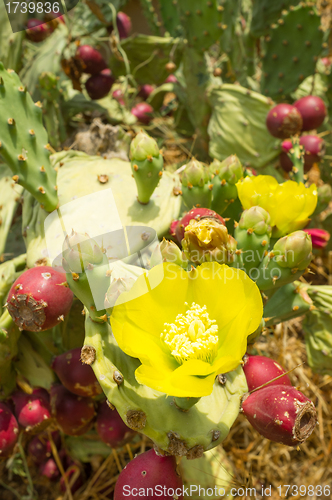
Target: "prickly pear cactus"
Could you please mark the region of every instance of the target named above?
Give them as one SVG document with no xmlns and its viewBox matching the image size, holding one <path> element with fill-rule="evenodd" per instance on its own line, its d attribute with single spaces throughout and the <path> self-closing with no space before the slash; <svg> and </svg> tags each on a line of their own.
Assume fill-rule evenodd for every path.
<svg viewBox="0 0 332 500">
<path fill-rule="evenodd" d="M 51 211 L 55 209 L 58 203 L 56 180 L 56 174 L 49 160 L 50 152 L 47 135 L 42 122 L 42 110 L 39 102 L 35 103 L 15 72 L 6 70 L 0 62 L 0 155 L 13 172 L 13 180 L 22 186 L 32 194 L 47 211 Z"/>
<path fill-rule="evenodd" d="M 17 208 L 19 200 L 23 190 L 23 187 L 18 185 L 13 181 L 8 168 L 4 165 L 0 165 L 0 198 L 1 202 L 0 209 L 0 256 L 2 255 L 5 249 L 7 238 L 15 212 Z"/>
<path fill-rule="evenodd" d="M 285 96 L 294 91 L 306 77 L 314 73 L 317 61 L 322 51 L 323 33 L 320 29 L 320 19 L 312 5 L 298 5 L 300 6 L 290 8 L 290 10 L 283 12 L 280 18 L 272 27 L 265 39 L 265 54 L 263 58 L 263 64 L 262 68 L 263 76 L 261 84 L 263 93 L 274 98 Z"/>
<path fill-rule="evenodd" d="M 86 353 L 90 364 L 110 403 L 115 406 L 125 423 L 130 427 L 150 437 L 159 448 L 173 455 L 182 456 L 192 459 L 202 456 L 203 452 L 217 446 L 227 435 L 239 412 L 240 398 L 248 390 L 243 371 L 241 366 L 226 375 L 226 384 L 220 384 L 216 378 L 211 396 L 202 397 L 187 413 L 180 410 L 174 405 L 173 398 L 138 383 L 135 378 L 135 371 L 140 364 L 139 360 L 126 355 L 118 346 L 108 323 L 97 323 L 92 321 L 86 311 L 86 320 L 85 327 L 86 335 L 82 354 L 84 359 Z"/>
<path fill-rule="evenodd" d="M 253 0 L 252 21 L 251 19 L 250 31 L 253 37 L 258 37 L 267 34 L 270 28 L 271 24 L 276 23 L 281 15 L 282 11 L 298 3 L 298 0 L 283 0 L 276 2 L 272 2 L 269 0 Z"/>
</svg>

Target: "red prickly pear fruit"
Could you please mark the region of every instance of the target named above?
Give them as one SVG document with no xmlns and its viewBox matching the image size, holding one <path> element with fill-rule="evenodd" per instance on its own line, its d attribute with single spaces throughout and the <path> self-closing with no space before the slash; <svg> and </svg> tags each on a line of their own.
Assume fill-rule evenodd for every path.
<svg viewBox="0 0 332 500">
<path fill-rule="evenodd" d="M 152 119 L 152 115 L 154 111 L 152 107 L 148 104 L 144 102 L 143 102 L 136 104 L 131 110 L 131 112 L 140 122 L 145 124 L 149 124 Z"/>
<path fill-rule="evenodd" d="M 33 437 L 29 443 L 28 448 L 28 454 L 36 464 L 40 464 L 50 457 L 52 451 L 50 442 L 48 439 L 48 435 L 44 433 L 45 434 L 40 434 Z M 59 450 L 61 446 L 61 437 L 58 431 L 51 432 L 52 438 L 57 450 Z"/>
<path fill-rule="evenodd" d="M 309 95 L 299 99 L 293 104 L 300 113 L 302 117 L 303 124 L 302 125 L 302 131 L 309 131 L 318 128 L 324 121 L 327 114 L 326 107 L 323 100 L 317 96 Z"/>
<path fill-rule="evenodd" d="M 6 404 L 0 402 L 0 458 L 8 457 L 12 452 L 16 443 L 18 442 L 19 428 L 18 423 L 15 417 Z"/>
<path fill-rule="evenodd" d="M 183 483 L 180 476 L 176 473 L 176 461 L 174 456 L 160 456 L 155 453 L 154 448 L 139 455 L 127 464 L 120 474 L 116 483 L 114 494 L 114 500 L 122 500 L 126 499 L 131 500 L 135 499 L 135 492 L 140 491 L 141 487 L 147 493 L 147 488 L 151 488 L 148 495 L 150 499 L 155 499 L 168 500 L 171 498 L 183 499 Z M 163 490 L 164 494 L 160 494 Z"/>
<path fill-rule="evenodd" d="M 170 235 L 174 236 L 172 237 L 176 236 L 176 229 L 179 224 L 180 224 L 180 220 L 175 220 L 171 223 L 169 231 Z"/>
<path fill-rule="evenodd" d="M 50 391 L 51 397 L 51 403 L 52 411 L 60 427 L 66 435 L 77 436 L 84 434 L 91 426 L 95 413 L 93 401 L 91 398 L 78 396 L 65 389 L 61 384 L 52 386 Z"/>
<path fill-rule="evenodd" d="M 154 86 L 147 84 L 145 84 L 140 87 L 140 89 L 138 95 L 144 99 L 144 100 L 148 98 L 153 91 L 155 90 Z"/>
<path fill-rule="evenodd" d="M 116 21 L 117 27 L 119 34 L 120 40 L 127 38 L 129 36 L 132 29 L 132 25 L 130 17 L 126 14 L 125 13 L 121 11 L 117 13 Z"/>
<path fill-rule="evenodd" d="M 45 23 L 51 22 L 53 27 L 55 27 L 60 23 L 65 24 L 64 16 L 59 13 L 57 13 L 53 11 L 49 12 L 51 13 L 46 13 L 44 16 L 44 22 L 47 22 Z"/>
<path fill-rule="evenodd" d="M 65 476 L 67 480 L 71 493 L 74 494 L 84 483 L 82 472 L 78 465 L 72 464 L 65 472 Z M 64 477 L 61 477 L 60 482 L 60 486 L 61 490 L 63 493 L 67 490 L 65 482 Z"/>
<path fill-rule="evenodd" d="M 27 430 L 30 430 L 39 424 L 46 423 L 51 417 L 51 411 L 49 394 L 46 390 L 42 388 L 34 389 L 32 394 L 27 394 L 21 391 L 14 392 L 11 397 L 15 405 L 15 414 L 19 424 Z"/>
<path fill-rule="evenodd" d="M 313 248 L 320 249 L 326 247 L 329 241 L 330 237 L 330 233 L 327 231 L 323 229 L 316 228 L 313 228 L 309 229 L 303 229 L 305 232 L 311 236 L 312 244 Z"/>
<path fill-rule="evenodd" d="M 112 96 L 114 99 L 118 101 L 121 105 L 125 106 L 124 95 L 121 89 L 117 89 L 113 91 Z"/>
<path fill-rule="evenodd" d="M 319 163 L 322 159 L 325 153 L 325 143 L 323 139 L 315 135 L 303 135 L 300 139 L 300 143 L 304 148 L 305 152 L 304 159 L 304 171 L 306 172 L 310 170 L 314 163 Z"/>
<path fill-rule="evenodd" d="M 285 385 L 290 386 L 292 385 L 288 375 L 286 374 L 284 369 L 276 362 L 272 359 L 265 356 L 253 355 L 245 355 L 243 369 L 247 383 L 249 392 L 267 383 L 268 383 L 268 386 L 273 385 Z M 272 382 L 271 380 L 283 374 L 285 374 L 284 376 Z"/>
<path fill-rule="evenodd" d="M 293 163 L 290 158 L 289 158 L 287 153 L 291 150 L 293 146 L 292 141 L 288 140 L 286 140 L 281 143 L 282 151 L 279 157 L 279 161 L 280 165 L 285 172 L 289 172 L 292 171 Z"/>
<path fill-rule="evenodd" d="M 246 396 L 242 404 L 242 409 L 246 417 L 253 427 L 265 438 L 290 446 L 297 446 L 306 440 L 311 434 L 317 423 L 317 414 L 313 403 L 303 394 L 294 388 L 283 385 L 275 385 L 262 388 Z"/>
<path fill-rule="evenodd" d="M 302 125 L 302 118 L 300 112 L 293 105 L 282 103 L 284 104 L 279 104 L 272 108 L 269 112 L 266 119 L 266 125 L 271 135 L 281 139 L 285 139 L 301 131 Z"/>
<path fill-rule="evenodd" d="M 105 400 L 99 407 L 97 412 L 96 429 L 101 440 L 113 448 L 117 448 L 122 446 L 131 440 L 135 432 L 132 430 L 125 424 L 116 410 L 112 410 Z"/>
<path fill-rule="evenodd" d="M 79 396 L 90 397 L 96 396 L 102 392 L 101 386 L 97 380 L 91 366 L 82 363 L 81 358 L 81 348 L 75 348 L 55 357 L 52 363 L 51 368 L 53 369 L 63 385 L 67 389 L 71 392 Z"/>
<path fill-rule="evenodd" d="M 39 469 L 39 473 L 44 476 L 48 479 L 54 481 L 58 479 L 60 475 L 60 472 L 55 461 L 51 456 L 49 459 L 48 459 L 40 465 Z"/>
<path fill-rule="evenodd" d="M 180 244 L 184 236 L 185 228 L 189 223 L 192 219 L 199 220 L 203 218 L 209 218 L 216 219 L 224 225 L 226 224 L 223 218 L 213 210 L 205 208 L 194 208 L 184 215 L 182 219 L 180 220 L 178 225 L 175 228 L 175 233 L 178 241 Z"/>
<path fill-rule="evenodd" d="M 80 45 L 77 49 L 76 53 L 76 57 L 80 63 L 82 67 L 82 72 L 92 75 L 96 75 L 108 67 L 101 53 L 96 49 L 89 45 Z"/>
<path fill-rule="evenodd" d="M 165 82 L 166 83 L 178 83 L 178 80 L 174 74 L 169 75 L 166 79 Z"/>
<path fill-rule="evenodd" d="M 91 99 L 94 100 L 102 99 L 103 97 L 107 96 L 110 91 L 113 84 L 114 84 L 115 80 L 111 73 L 111 69 L 106 69 L 97 74 L 91 76 L 85 83 L 85 87 L 88 94 Z"/>
<path fill-rule="evenodd" d="M 50 26 L 46 24 L 41 21 L 41 20 L 33 18 L 28 20 L 26 26 L 27 26 L 26 33 L 27 38 L 32 41 L 38 43 L 42 41 L 46 38 L 51 34 Z"/>
<path fill-rule="evenodd" d="M 71 307 L 74 295 L 72 291 L 68 288 L 65 274 L 59 272 L 48 266 L 39 266 L 26 270 L 14 283 L 9 292 L 6 304 L 9 312 L 17 326 L 22 330 L 33 331 L 37 332 L 49 329 L 60 323 L 68 313 Z"/>
</svg>

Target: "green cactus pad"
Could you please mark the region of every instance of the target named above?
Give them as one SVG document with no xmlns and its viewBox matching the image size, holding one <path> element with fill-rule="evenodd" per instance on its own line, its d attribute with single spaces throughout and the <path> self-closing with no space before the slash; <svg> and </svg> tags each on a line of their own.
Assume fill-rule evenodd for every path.
<svg viewBox="0 0 332 500">
<path fill-rule="evenodd" d="M 305 78 L 311 75 L 315 72 L 316 63 L 322 51 L 323 33 L 320 29 L 320 18 L 315 12 L 314 7 L 310 6 L 300 5 L 282 13 L 281 17 L 271 29 L 265 40 L 265 54 L 263 58 L 261 89 L 263 93 L 274 98 L 280 98 L 293 92 Z"/>
<path fill-rule="evenodd" d="M 59 84 L 58 82 L 59 78 L 54 74 L 50 72 L 43 72 L 39 77 L 39 83 L 42 96 L 43 112 L 44 123 L 50 139 L 50 143 L 52 147 L 59 149 L 62 142 L 64 142 L 66 138 L 66 131 L 61 109 L 59 104 L 61 99 Z"/>
<path fill-rule="evenodd" d="M 296 283 L 288 283 L 277 290 L 267 302 L 264 307 L 265 326 L 271 326 L 306 314 L 312 308 L 312 301 L 305 291 L 305 287 L 301 287 L 298 282 Z"/>
<path fill-rule="evenodd" d="M 265 123 L 268 112 L 273 106 L 273 102 L 269 99 L 256 92 L 251 91 L 238 85 L 225 84 L 211 92 L 210 100 L 213 110 L 211 119 L 208 128 L 208 133 L 210 138 L 209 151 L 210 156 L 221 161 L 235 153 L 243 165 L 258 169 L 263 168 L 279 156 L 279 141 L 272 137 L 267 130 Z"/>
<path fill-rule="evenodd" d="M 152 1 L 153 0 L 140 0 L 141 7 L 145 17 L 148 23 L 151 33 L 152 34 L 156 36 L 160 36 L 160 32 L 161 22 L 160 22 Z"/>
<path fill-rule="evenodd" d="M 271 24 L 276 23 L 280 17 L 283 10 L 288 8 L 292 5 L 298 4 L 298 0 L 280 0 L 276 2 L 269 0 L 252 0 L 253 5 L 252 18 L 250 28 L 250 33 L 255 37 L 259 37 L 268 33 L 270 28 Z"/>
<path fill-rule="evenodd" d="M 180 15 L 177 3 L 177 0 L 159 0 L 158 4 L 163 23 L 165 29 L 170 35 L 174 37 L 183 35 L 183 28 L 180 21 Z"/>
<path fill-rule="evenodd" d="M 181 205 L 181 197 L 176 195 L 180 186 L 179 179 L 177 175 L 164 171 L 159 184 L 155 190 L 148 205 L 142 205 L 137 200 L 137 190 L 135 182 L 132 177 L 130 163 L 117 159 L 104 159 L 98 156 L 90 156 L 85 153 L 74 151 L 56 153 L 52 158 L 53 164 L 58 170 L 58 190 L 60 207 L 65 204 L 84 196 L 111 188 L 123 226 L 149 226 L 157 232 L 159 238 L 167 233 L 171 222 L 179 217 Z M 25 237 L 27 249 L 27 266 L 32 268 L 37 260 L 44 259 L 43 264 L 50 265 L 47 252 L 44 230 L 44 222 L 48 214 L 37 205 L 29 194 L 25 194 L 25 199 L 23 207 L 23 233 Z M 100 234 L 107 232 L 107 228 L 102 228 L 105 221 L 101 220 L 96 225 L 96 221 L 86 220 L 84 230 L 93 237 L 96 227 L 100 227 Z M 77 220 L 81 221 L 82 215 L 78 209 Z"/>
<path fill-rule="evenodd" d="M 183 412 L 174 405 L 173 398 L 138 383 L 135 378 L 135 370 L 140 364 L 138 359 L 127 356 L 118 346 L 108 323 L 97 323 L 92 321 L 86 310 L 85 337 L 84 347 L 90 355 L 91 366 L 109 401 L 115 406 L 121 417 L 127 425 L 151 438 L 158 447 L 173 455 L 186 456 L 190 458 L 197 458 L 202 456 L 203 452 L 217 446 L 227 435 L 238 414 L 242 395 L 247 392 L 247 386 L 243 371 L 241 366 L 226 375 L 227 382 L 222 386 L 216 379 L 211 396 L 202 397 L 188 412 Z"/>
<path fill-rule="evenodd" d="M 332 375 L 332 324 L 331 311 L 314 310 L 307 313 L 302 325 L 305 333 L 305 341 L 308 363 L 314 372 L 322 374 Z"/>
<path fill-rule="evenodd" d="M 14 323 L 8 311 L 6 309 L 0 318 L 0 400 L 6 399 L 15 388 L 16 386 L 16 374 L 13 363 L 13 359 L 18 355 L 18 346 L 17 344 L 20 337 L 21 333 Z"/>
<path fill-rule="evenodd" d="M 42 110 L 40 105 L 34 103 L 26 88 L 22 84 L 17 74 L 12 71 L 6 71 L 0 62 L 0 154 L 12 171 L 14 175 L 13 179 L 33 194 L 33 195 L 48 212 L 55 209 L 58 203 L 56 181 L 56 174 L 49 160 L 49 148 L 47 134 L 42 123 Z"/>
<path fill-rule="evenodd" d="M 8 234 L 10 230 L 11 224 L 17 208 L 19 200 L 23 190 L 23 187 L 16 184 L 12 179 L 9 169 L 3 165 L 0 165 L 0 198 L 1 202 L 0 209 L 0 256 L 2 255 L 5 249 Z"/>
</svg>

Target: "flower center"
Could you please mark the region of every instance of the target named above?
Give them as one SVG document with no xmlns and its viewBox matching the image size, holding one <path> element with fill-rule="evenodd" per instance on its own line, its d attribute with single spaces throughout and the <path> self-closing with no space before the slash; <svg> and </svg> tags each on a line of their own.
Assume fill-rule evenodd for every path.
<svg viewBox="0 0 332 500">
<path fill-rule="evenodd" d="M 205 306 L 202 307 L 193 302 L 191 307 L 187 309 L 186 314 L 178 314 L 173 324 L 165 323 L 165 329 L 161 334 L 161 338 L 171 351 L 171 353 L 180 364 L 190 359 L 199 359 L 208 362 L 212 362 L 217 353 L 218 343 L 218 327 L 215 320 L 211 320 Z"/>
</svg>

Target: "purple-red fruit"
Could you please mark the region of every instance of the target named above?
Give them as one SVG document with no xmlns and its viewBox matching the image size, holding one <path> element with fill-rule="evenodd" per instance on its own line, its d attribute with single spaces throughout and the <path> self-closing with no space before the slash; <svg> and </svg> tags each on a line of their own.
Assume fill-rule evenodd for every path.
<svg viewBox="0 0 332 500">
<path fill-rule="evenodd" d="M 61 385 L 53 385 L 50 391 L 51 395 L 51 405 L 53 414 L 64 433 L 73 436 L 78 436 L 84 434 L 90 427 L 95 414 L 93 401 L 91 398 L 78 396 L 70 392 L 64 387 Z"/>
<path fill-rule="evenodd" d="M 51 31 L 49 25 L 45 24 L 41 20 L 33 18 L 28 20 L 26 26 L 27 26 L 26 33 L 28 39 L 34 42 L 38 43 L 42 41 L 50 35 Z"/>
<path fill-rule="evenodd" d="M 129 37 L 132 27 L 132 25 L 131 20 L 129 16 L 123 12 L 121 12 L 121 11 L 117 13 L 116 21 L 117 27 L 119 34 L 120 39 L 124 39 L 128 37 Z"/>
<path fill-rule="evenodd" d="M 314 163 L 319 163 L 322 159 L 325 153 L 325 143 L 323 139 L 315 135 L 303 135 L 300 139 L 300 143 L 304 148 L 305 152 L 304 159 L 304 170 L 306 171 L 310 170 Z"/>
<path fill-rule="evenodd" d="M 154 111 L 152 107 L 149 104 L 142 102 L 137 104 L 131 109 L 131 112 L 140 122 L 145 124 L 149 124 L 153 117 L 152 115 Z"/>
<path fill-rule="evenodd" d="M 178 81 L 174 74 L 169 75 L 166 79 L 165 82 L 166 83 L 178 83 Z"/>
<path fill-rule="evenodd" d="M 309 131 L 318 128 L 323 123 L 326 116 L 327 112 L 324 102 L 321 98 L 317 96 L 310 95 L 301 98 L 293 104 L 300 113 L 302 117 L 303 124 L 302 125 L 302 131 Z"/>
<path fill-rule="evenodd" d="M 299 111 L 293 106 L 289 104 L 282 103 L 277 105 L 270 110 L 267 116 L 266 121 L 266 125 L 271 135 L 281 139 L 285 139 L 301 131 L 302 127 L 302 117 Z"/>
<path fill-rule="evenodd" d="M 89 96 L 92 100 L 102 99 L 103 97 L 107 96 L 111 89 L 111 88 L 115 81 L 114 77 L 112 75 L 111 70 L 107 68 L 102 71 L 98 74 L 91 76 L 85 83 L 85 87 L 87 92 Z"/>
<path fill-rule="evenodd" d="M 175 228 L 175 234 L 178 241 L 180 244 L 184 236 L 184 232 L 185 228 L 189 223 L 192 219 L 199 220 L 203 218 L 209 218 L 216 219 L 224 225 L 226 224 L 223 218 L 213 210 L 205 208 L 194 208 L 184 215 Z M 174 231 L 174 225 L 173 228 Z"/>
<path fill-rule="evenodd" d="M 244 398 L 242 405 L 242 409 L 246 417 L 253 427 L 265 438 L 290 446 L 297 446 L 306 440 L 311 434 L 317 423 L 317 414 L 313 403 L 303 394 L 292 386 L 278 385 L 263 387 Z"/>
<path fill-rule="evenodd" d="M 124 106 L 124 104 L 125 106 L 124 95 L 121 89 L 117 89 L 112 92 L 112 97 L 120 103 L 120 104 Z"/>
<path fill-rule="evenodd" d="M 292 171 L 293 163 L 289 157 L 287 153 L 291 150 L 293 146 L 292 141 L 288 140 L 284 140 L 286 141 L 283 141 L 281 146 L 282 148 L 282 152 L 280 153 L 279 160 L 280 165 L 284 171 L 288 172 Z"/>
<path fill-rule="evenodd" d="M 105 400 L 99 407 L 97 412 L 96 427 L 98 433 L 101 440 L 113 448 L 117 448 L 125 444 L 132 439 L 135 432 L 132 430 L 125 424 L 116 410 L 112 410 Z"/>
<path fill-rule="evenodd" d="M 65 475 L 66 478 L 70 489 L 72 494 L 74 494 L 83 484 L 83 479 L 82 472 L 78 465 L 73 464 L 66 470 Z M 62 492 L 65 492 L 67 488 L 66 487 L 65 481 L 63 477 L 61 477 L 60 482 L 60 487 Z"/>
<path fill-rule="evenodd" d="M 171 498 L 183 499 L 183 483 L 176 470 L 176 461 L 174 456 L 158 456 L 152 448 L 150 450 L 139 455 L 128 463 L 126 467 L 121 472 L 117 481 L 114 492 L 114 500 L 123 500 L 125 499 L 132 500 L 136 499 L 137 492 L 142 491 L 149 491 L 148 498 L 153 499 L 168 500 Z M 151 490 L 146 489 L 151 488 Z"/>
<path fill-rule="evenodd" d="M 50 442 L 48 438 L 47 434 L 44 433 L 34 436 L 29 443 L 28 447 L 28 451 L 29 455 L 35 463 L 40 464 L 44 461 L 51 456 L 51 451 L 52 451 Z M 61 445 L 61 437 L 59 431 L 54 431 L 51 433 L 54 444 L 59 451 Z"/>
<path fill-rule="evenodd" d="M 26 270 L 14 283 L 9 292 L 7 300 L 7 307 L 9 312 L 17 326 L 21 329 L 38 332 L 52 328 L 61 322 L 68 313 L 71 307 L 73 299 L 73 293 L 67 285 L 65 274 L 59 272 L 48 266 L 39 266 Z"/>
<path fill-rule="evenodd" d="M 64 386 L 71 392 L 77 395 L 87 397 L 91 396 L 92 397 L 100 394 L 102 390 L 100 385 L 96 378 L 91 366 L 82 363 L 81 358 L 81 348 L 75 348 L 57 356 L 54 359 L 51 366 Z"/>
<path fill-rule="evenodd" d="M 46 390 L 42 388 L 34 389 L 32 394 L 27 394 L 21 391 L 16 391 L 11 396 L 15 405 L 15 414 L 19 424 L 28 430 L 50 419 L 51 417 L 51 411 L 49 394 Z"/>
<path fill-rule="evenodd" d="M 155 89 L 152 85 L 146 84 L 145 84 L 141 86 L 138 95 L 144 99 L 147 99 L 150 95 Z"/>
<path fill-rule="evenodd" d="M 107 65 L 102 55 L 98 50 L 94 48 L 89 45 L 80 45 L 77 49 L 76 53 L 76 57 L 80 62 L 82 66 L 82 72 L 93 75 L 97 74 L 107 68 Z"/>
<path fill-rule="evenodd" d="M 48 459 L 40 465 L 39 469 L 39 473 L 44 476 L 48 479 L 53 481 L 58 479 L 60 475 L 60 472 L 54 459 L 54 458 L 51 457 Z"/>
<path fill-rule="evenodd" d="M 15 445 L 18 441 L 19 429 L 18 423 L 15 417 L 6 404 L 0 402 L 0 458 L 6 457 L 12 454 Z"/>
<path fill-rule="evenodd" d="M 290 380 L 284 369 L 274 360 L 265 356 L 253 355 L 245 355 L 243 369 L 247 383 L 249 392 L 269 382 L 268 386 L 275 385 L 285 385 L 290 386 L 292 385 Z M 286 374 L 282 377 L 272 382 L 271 381 L 282 374 Z"/>
</svg>

